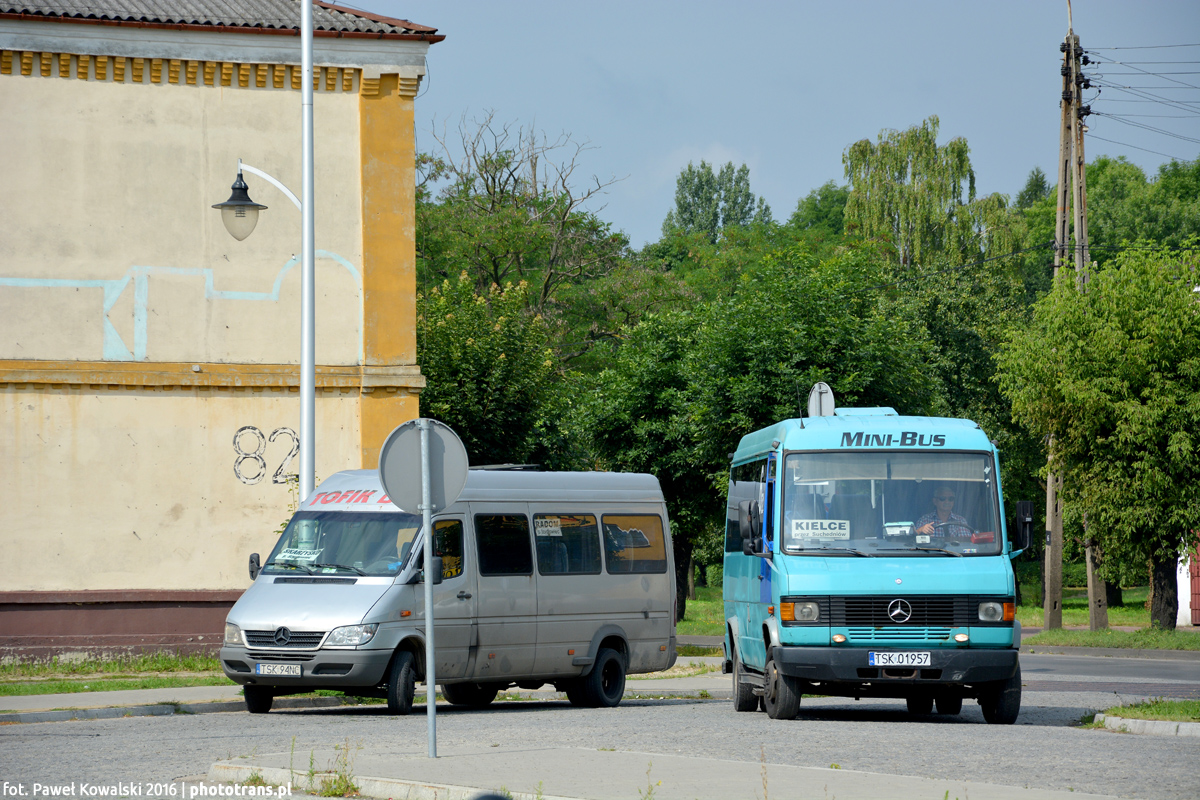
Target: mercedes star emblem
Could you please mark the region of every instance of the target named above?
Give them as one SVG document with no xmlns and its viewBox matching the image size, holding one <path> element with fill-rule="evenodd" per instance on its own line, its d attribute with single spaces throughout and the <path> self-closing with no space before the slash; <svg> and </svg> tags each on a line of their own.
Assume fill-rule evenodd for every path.
<svg viewBox="0 0 1200 800">
<path fill-rule="evenodd" d="M 290 642 L 291 636 L 291 631 L 286 627 L 279 627 L 274 633 L 273 640 L 276 645 L 281 646 L 285 646 Z"/>
<path fill-rule="evenodd" d="M 894 623 L 901 624 L 909 621 L 912 615 L 912 608 L 908 601 L 901 599 L 895 599 L 888 605 L 888 616 Z"/>
</svg>

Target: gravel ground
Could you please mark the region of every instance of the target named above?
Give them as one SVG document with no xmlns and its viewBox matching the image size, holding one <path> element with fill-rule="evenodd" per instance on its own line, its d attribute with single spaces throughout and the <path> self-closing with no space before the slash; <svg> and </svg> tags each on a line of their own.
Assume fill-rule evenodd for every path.
<svg viewBox="0 0 1200 800">
<path fill-rule="evenodd" d="M 1199 794 L 1194 769 L 1200 750 L 1195 739 L 1132 735 L 1075 727 L 1084 715 L 1113 704 L 1112 693 L 1027 691 L 1017 725 L 986 726 L 977 705 L 968 700 L 960 717 L 910 717 L 902 701 L 805 697 L 799 719 L 789 722 L 771 721 L 762 713 L 734 713 L 729 700 L 626 700 L 617 710 L 579 710 L 560 702 L 507 702 L 474 712 L 439 707 L 439 745 L 612 748 L 617 750 L 671 754 L 818 767 L 831 766 L 879 773 L 955 779 L 1132 797 L 1194 800 Z M 214 761 L 245 755 L 295 751 L 294 768 L 305 771 L 311 750 L 347 741 L 371 753 L 425 753 L 425 715 L 390 718 L 380 706 L 363 707 L 271 713 L 265 716 L 227 713 L 0 726 L 0 777 L 9 782 L 61 784 L 170 781 L 204 774 Z"/>
</svg>

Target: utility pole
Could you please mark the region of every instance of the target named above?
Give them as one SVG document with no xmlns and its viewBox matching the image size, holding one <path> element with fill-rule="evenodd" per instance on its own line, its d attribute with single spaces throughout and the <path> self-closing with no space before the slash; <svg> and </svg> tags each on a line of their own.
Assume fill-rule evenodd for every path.
<svg viewBox="0 0 1200 800">
<path fill-rule="evenodd" d="M 1073 112 L 1070 116 L 1072 142 L 1073 195 L 1076 286 L 1081 291 L 1086 291 L 1091 269 L 1087 218 L 1086 169 L 1084 138 L 1087 128 L 1084 119 L 1090 112 L 1090 108 L 1082 104 L 1082 91 L 1090 85 L 1082 73 L 1083 54 L 1079 45 L 1078 37 L 1071 34 L 1071 69 Z M 1083 519 L 1088 593 L 1089 629 L 1094 632 L 1108 628 L 1107 586 L 1097 569 L 1100 554 L 1088 532 L 1086 514 Z"/>
<path fill-rule="evenodd" d="M 1083 119 L 1090 113 L 1090 108 L 1082 104 L 1082 91 L 1090 85 L 1082 72 L 1084 57 L 1078 36 L 1073 33 L 1068 0 L 1068 33 L 1060 49 L 1063 54 L 1060 135 L 1054 257 L 1054 279 L 1058 279 L 1064 253 L 1068 248 L 1073 249 L 1076 285 L 1081 291 L 1085 290 L 1091 267 L 1088 248 L 1086 174 L 1084 135 L 1087 129 Z M 1062 628 L 1062 560 L 1063 550 L 1061 477 L 1051 472 L 1047 475 L 1046 494 L 1046 523 L 1044 629 Z M 1097 569 L 1099 555 L 1088 536 L 1085 516 L 1084 522 L 1089 606 L 1089 628 L 1094 631 L 1108 628 L 1107 588 Z M 1052 454 L 1054 444 L 1052 436 L 1047 447 Z M 1073 212 L 1069 223 L 1068 208 Z M 1074 244 L 1069 244 L 1073 232 Z"/>
<path fill-rule="evenodd" d="M 1054 279 L 1058 279 L 1064 253 L 1069 248 L 1070 224 L 1068 212 L 1071 207 L 1072 163 L 1072 119 L 1075 115 L 1074 54 L 1079 39 L 1070 31 L 1060 48 L 1063 53 L 1060 134 L 1053 271 Z M 1062 562 L 1063 548 L 1062 507 L 1060 498 L 1061 478 L 1053 472 L 1048 472 L 1046 480 L 1046 526 L 1044 560 L 1044 630 L 1062 628 Z M 1048 442 L 1048 454 L 1053 452 L 1054 442 L 1052 436 Z"/>
</svg>

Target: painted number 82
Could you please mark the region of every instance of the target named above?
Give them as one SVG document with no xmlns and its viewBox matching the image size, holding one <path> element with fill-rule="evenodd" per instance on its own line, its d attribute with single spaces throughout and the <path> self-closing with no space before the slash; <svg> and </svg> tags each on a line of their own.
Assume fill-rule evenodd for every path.
<svg viewBox="0 0 1200 800">
<path fill-rule="evenodd" d="M 275 429 L 268 438 L 261 430 L 254 426 L 245 426 L 237 430 L 233 438 L 233 447 L 238 456 L 235 460 L 233 470 L 236 477 L 244 484 L 251 485 L 259 483 L 267 473 L 268 467 L 264 456 L 268 441 L 274 443 L 278 437 L 290 437 L 292 443 L 289 451 L 273 474 L 273 483 L 286 484 L 290 476 L 284 472 L 299 450 L 299 439 L 292 429 L 285 427 Z M 252 446 L 254 450 L 248 450 L 247 446 Z"/>
</svg>

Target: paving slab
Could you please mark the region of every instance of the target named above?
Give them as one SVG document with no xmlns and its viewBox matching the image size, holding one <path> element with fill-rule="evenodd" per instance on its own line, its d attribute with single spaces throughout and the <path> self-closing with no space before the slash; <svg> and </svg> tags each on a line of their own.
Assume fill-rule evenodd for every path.
<svg viewBox="0 0 1200 800">
<path fill-rule="evenodd" d="M 983 783 L 966 780 L 948 780 L 856 771 L 622 751 L 606 751 L 578 748 L 443 748 L 436 759 L 427 758 L 425 753 L 372 747 L 346 754 L 332 749 L 314 752 L 315 763 L 330 771 L 310 775 L 292 763 L 294 756 L 286 752 L 215 762 L 206 776 L 212 781 L 241 782 L 256 774 L 268 783 L 291 784 L 301 791 L 320 791 L 322 780 L 334 776 L 339 768 L 353 778 L 363 796 L 411 800 L 472 800 L 489 791 L 518 800 L 621 800 L 652 796 L 657 800 L 723 800 L 764 797 L 786 800 L 833 798 L 840 800 L 928 800 L 945 797 L 978 800 L 1060 800 L 1105 797 L 1099 795 Z"/>
</svg>

